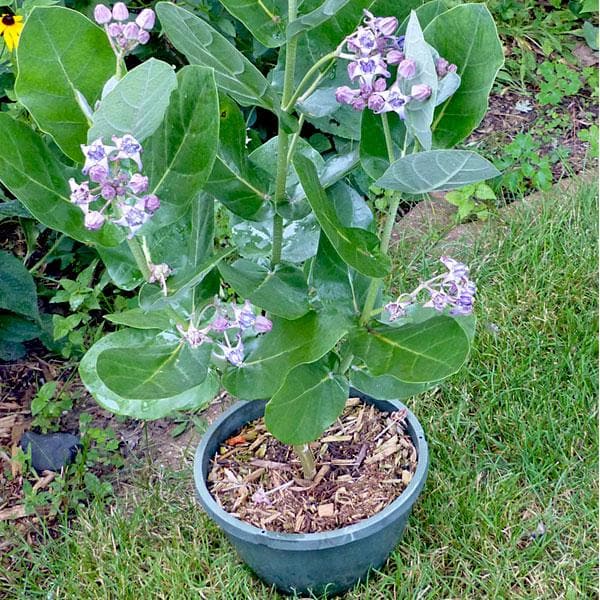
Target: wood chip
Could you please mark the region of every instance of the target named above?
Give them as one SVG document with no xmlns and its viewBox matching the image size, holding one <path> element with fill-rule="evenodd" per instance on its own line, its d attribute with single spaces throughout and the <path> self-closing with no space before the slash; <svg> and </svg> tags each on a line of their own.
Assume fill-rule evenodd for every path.
<svg viewBox="0 0 600 600">
<path fill-rule="evenodd" d="M 318 516 L 324 518 L 333 516 L 334 512 L 334 505 L 333 503 L 329 503 L 327 504 L 322 504 L 318 506 Z"/>
</svg>

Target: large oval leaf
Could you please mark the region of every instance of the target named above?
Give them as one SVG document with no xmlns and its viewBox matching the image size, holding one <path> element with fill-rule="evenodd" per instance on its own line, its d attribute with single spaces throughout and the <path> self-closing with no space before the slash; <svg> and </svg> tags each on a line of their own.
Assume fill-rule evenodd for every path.
<svg viewBox="0 0 600 600">
<path fill-rule="evenodd" d="M 501 174 L 491 162 L 474 152 L 462 150 L 434 150 L 409 155 L 402 158 L 393 163 L 380 179 L 375 183 L 380 187 L 399 191 L 409 194 L 420 194 L 433 191 L 457 189 L 466 185 L 495 177 Z"/>
<path fill-rule="evenodd" d="M 263 0 L 259 2 L 243 0 L 221 0 L 221 4 L 235 17 L 241 21 L 261 44 L 267 47 L 274 48 L 281 46 L 285 41 L 285 28 L 287 16 L 287 3 L 276 0 Z"/>
<path fill-rule="evenodd" d="M 46 146 L 40 136 L 33 132 L 26 124 L 16 121 L 6 113 L 0 113 L 0 180 L 27 208 L 33 216 L 46 226 L 60 231 L 81 242 L 99 244 L 105 246 L 115 246 L 124 238 L 124 234 L 114 225 L 106 224 L 98 231 L 89 231 L 84 226 L 84 219 L 82 211 L 70 202 L 68 178 L 81 176 L 79 172 L 65 167 Z"/>
<path fill-rule="evenodd" d="M 463 4 L 439 15 L 425 29 L 424 34 L 427 42 L 436 48 L 440 55 L 456 65 L 462 81 L 459 89 L 444 104 L 437 108 L 433 125 L 435 147 L 449 148 L 466 138 L 481 121 L 487 109 L 488 96 L 496 76 L 504 61 L 504 56 L 493 18 L 484 4 Z"/>
<path fill-rule="evenodd" d="M 149 400 L 160 399 L 168 395 L 178 395 L 202 383 L 207 375 L 212 346 L 205 344 L 193 350 L 181 340 L 170 340 L 166 343 L 158 336 L 148 344 L 106 349 L 98 354 L 96 362 L 96 370 L 98 375 L 109 389 L 123 398 Z"/>
<path fill-rule="evenodd" d="M 351 341 L 353 353 L 364 361 L 370 372 L 375 376 L 390 375 L 408 383 L 424 383 L 443 379 L 453 374 L 462 366 L 468 355 L 470 347 L 468 338 L 460 324 L 450 316 L 436 316 L 425 321 L 398 327 L 383 326 L 368 330 L 359 330 L 353 334 Z"/>
<path fill-rule="evenodd" d="M 216 375 L 211 370 L 202 383 L 183 392 L 175 395 L 169 390 L 165 390 L 165 394 L 161 398 L 147 399 L 125 398 L 114 392 L 109 388 L 99 375 L 97 369 L 97 360 L 99 355 L 106 350 L 128 348 L 146 344 L 152 344 L 156 339 L 156 332 L 124 330 L 106 336 L 90 348 L 80 363 L 79 371 L 82 381 L 88 390 L 102 407 L 114 413 L 129 416 L 140 419 L 158 419 L 179 410 L 200 408 L 212 400 L 218 391 L 219 383 Z"/>
<path fill-rule="evenodd" d="M 331 202 L 319 182 L 316 170 L 311 161 L 302 155 L 297 155 L 294 160 L 294 165 L 307 198 L 323 231 L 339 255 L 351 266 L 363 274 L 373 277 L 383 277 L 389 272 L 390 264 L 389 258 L 379 250 L 379 240 L 375 234 L 361 229 L 344 227 L 340 221 Z"/>
<path fill-rule="evenodd" d="M 177 86 L 177 80 L 173 68 L 164 62 L 151 58 L 127 73 L 101 101 L 99 106 L 93 114 L 93 123 L 88 133 L 88 143 L 101 137 L 108 143 L 112 135 L 121 136 L 131 133 L 140 143 L 151 135 L 161 124 L 172 92 Z"/>
<path fill-rule="evenodd" d="M 270 433 L 285 444 L 298 445 L 310 442 L 318 438 L 342 413 L 349 393 L 349 384 L 346 378 L 333 372 L 324 360 L 315 363 L 301 365 L 292 370 L 281 387 L 266 405 L 265 412 L 265 423 Z"/>
<path fill-rule="evenodd" d="M 77 163 L 83 161 L 80 144 L 85 143 L 89 124 L 76 98 L 76 93 L 80 92 L 92 107 L 100 95 L 104 84 L 115 72 L 115 57 L 105 32 L 80 13 L 63 7 L 36 7 L 26 20 L 17 52 L 18 75 L 15 85 L 15 92 L 20 102 L 29 110 L 39 127 L 50 134 L 64 153 Z"/>
<path fill-rule="evenodd" d="M 219 126 L 218 149 L 212 171 L 204 189 L 219 200 L 228 210 L 245 219 L 255 219 L 264 207 L 268 195 L 269 179 L 268 175 L 260 170 L 255 164 L 248 160 L 246 149 L 246 124 L 242 113 L 236 104 L 224 94 L 219 98 Z"/>
<path fill-rule="evenodd" d="M 217 85 L 232 96 L 236 101 L 245 106 L 257 105 L 281 115 L 287 125 L 294 129 L 293 120 L 280 111 L 280 101 L 266 79 L 254 65 L 219 33 L 203 20 L 186 10 L 168 2 L 159 2 L 155 7 L 164 30 L 174 47 L 184 54 L 190 63 L 203 65 L 214 68 Z"/>
<path fill-rule="evenodd" d="M 219 270 L 224 279 L 243 297 L 248 299 L 255 305 L 275 315 L 291 320 L 296 319 L 307 313 L 310 308 L 308 300 L 308 289 L 305 276 L 300 268 L 290 265 L 278 265 L 274 269 L 270 269 L 255 262 L 241 258 L 230 265 L 223 262 L 219 264 Z"/>
<path fill-rule="evenodd" d="M 12 254 L 8 252 L 0 251 L 0 309 L 6 310 L 26 316 L 36 320 L 40 318 L 37 302 L 37 295 L 35 283 L 31 274 L 25 267 L 22 261 L 18 259 Z"/>
<path fill-rule="evenodd" d="M 365 367 L 352 366 L 350 373 L 350 384 L 355 388 L 366 394 L 378 399 L 385 400 L 403 400 L 423 392 L 437 385 L 438 381 L 423 383 L 406 383 L 390 375 L 381 375 L 376 377 L 370 374 Z"/>
<path fill-rule="evenodd" d="M 176 220 L 192 202 L 199 202 L 201 206 L 207 206 L 207 197 L 199 198 L 198 194 L 202 189 L 213 167 L 217 150 L 219 130 L 219 108 L 216 87 L 212 69 L 196 66 L 186 66 L 177 74 L 177 88 L 172 94 L 168 109 L 161 125 L 146 143 L 144 155 L 144 171 L 149 177 L 151 193 L 157 194 L 161 201 L 161 207 L 149 224 L 148 230 L 156 229 Z"/>
<path fill-rule="evenodd" d="M 331 312 L 310 312 L 306 315 L 293 321 L 277 318 L 273 319 L 273 328 L 271 332 L 257 338 L 248 344 L 248 353 L 243 365 L 238 368 L 229 367 L 223 378 L 223 385 L 232 394 L 237 397 L 250 400 L 271 397 L 281 385 L 290 370 L 300 364 L 314 362 L 330 351 L 352 326 L 348 319 L 337 313 Z"/>
<path fill-rule="evenodd" d="M 406 95 L 410 95 L 411 87 L 418 84 L 428 85 L 431 89 L 431 97 L 423 102 L 409 102 L 406 107 L 405 116 L 406 127 L 411 134 L 415 136 L 425 150 L 430 150 L 432 143 L 431 125 L 433 121 L 434 111 L 437 93 L 438 79 L 432 53 L 425 39 L 416 14 L 413 10 L 408 21 L 404 45 L 405 58 L 414 60 L 418 67 L 415 77 L 409 80 L 401 80 L 401 90 Z"/>
</svg>

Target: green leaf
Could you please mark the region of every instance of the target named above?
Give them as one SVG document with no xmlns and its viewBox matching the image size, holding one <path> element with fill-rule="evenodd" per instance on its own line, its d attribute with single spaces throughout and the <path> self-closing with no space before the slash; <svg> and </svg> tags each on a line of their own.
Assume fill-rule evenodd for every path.
<svg viewBox="0 0 600 600">
<path fill-rule="evenodd" d="M 184 9 L 167 2 L 159 2 L 156 6 L 156 11 L 166 34 L 177 50 L 184 54 L 191 64 L 198 64 L 214 68 L 216 81 L 219 88 L 227 92 L 239 103 L 246 106 L 258 105 L 279 115 L 280 111 L 280 101 L 266 79 L 254 65 L 219 33 L 203 20 Z M 290 119 L 286 122 L 291 126 Z"/>
<path fill-rule="evenodd" d="M 316 361 L 330 351 L 352 326 L 348 319 L 337 313 L 323 312 L 318 313 L 311 311 L 307 315 L 292 321 L 274 318 L 272 331 L 247 343 L 247 355 L 242 366 L 238 368 L 229 367 L 223 376 L 223 385 L 234 396 L 245 399 L 269 398 L 280 388 L 290 370 L 299 365 Z"/>
<path fill-rule="evenodd" d="M 122 325 L 136 329 L 151 329 L 163 331 L 171 327 L 171 320 L 168 314 L 164 311 L 145 312 L 141 308 L 137 308 L 121 312 L 102 315 L 105 319 L 115 324 Z"/>
<path fill-rule="evenodd" d="M 448 61 L 457 65 L 461 83 L 460 88 L 442 105 L 437 108 L 432 128 L 434 132 L 433 145 L 439 148 L 450 148 L 468 136 L 482 120 L 487 109 L 489 93 L 496 76 L 504 61 L 504 56 L 492 16 L 484 4 L 466 4 L 457 6 L 435 18 L 425 29 L 425 39 Z"/>
<path fill-rule="evenodd" d="M 164 62 L 151 58 L 127 73 L 101 101 L 99 106 L 93 114 L 93 123 L 87 135 L 88 142 L 101 138 L 108 143 L 112 135 L 120 136 L 131 134 L 141 143 L 161 125 L 172 92 L 177 86 L 177 80 L 173 68 Z"/>
<path fill-rule="evenodd" d="M 328 307 L 348 315 L 359 315 L 360 311 L 356 302 L 355 293 L 350 272 L 346 264 L 334 249 L 326 236 L 322 235 L 319 241 L 318 251 L 310 270 L 310 285 L 316 292 L 316 302 L 320 302 L 323 306 Z"/>
<path fill-rule="evenodd" d="M 0 220 L 16 217 L 23 218 L 27 218 L 31 219 L 32 217 L 31 213 L 17 200 L 10 200 L 6 201 L 0 202 Z"/>
<path fill-rule="evenodd" d="M 29 111 L 40 128 L 51 135 L 63 152 L 76 162 L 82 162 L 80 144 L 85 143 L 89 125 L 77 99 L 77 91 L 84 96 L 88 104 L 92 105 L 99 98 L 105 81 L 113 75 L 115 68 L 115 57 L 105 32 L 79 12 L 61 7 L 38 7 L 33 10 L 25 22 L 17 54 L 18 74 L 15 86 L 15 92 L 19 100 Z"/>
<path fill-rule="evenodd" d="M 42 333 L 39 325 L 29 320 L 13 314 L 0 314 L 0 343 L 18 343 L 30 340 L 39 337 Z M 3 286 L 3 279 L 4 275 L 1 265 L 0 268 L 0 306 L 4 297 Z M 0 265 L 2 261 L 1 257 L 3 253 L 0 253 Z"/>
<path fill-rule="evenodd" d="M 406 383 L 390 375 L 372 376 L 365 367 L 352 366 L 350 373 L 350 385 L 362 392 L 380 400 L 404 400 L 425 391 L 438 384 L 437 381 L 422 383 Z"/>
<path fill-rule="evenodd" d="M 248 160 L 246 149 L 246 124 L 242 113 L 235 103 L 225 95 L 221 95 L 219 99 L 219 111 L 220 125 L 218 143 L 218 150 L 212 171 L 204 189 L 216 198 L 233 213 L 245 219 L 254 219 L 264 206 L 267 197 L 268 177 L 258 167 Z"/>
<path fill-rule="evenodd" d="M 408 131 L 415 136 L 425 150 L 430 150 L 432 143 L 431 125 L 432 125 L 438 85 L 438 78 L 431 50 L 425 39 L 416 13 L 412 11 L 407 26 L 404 44 L 404 51 L 406 58 L 414 60 L 417 65 L 417 74 L 409 80 L 401 80 L 401 91 L 406 95 L 410 95 L 410 90 L 413 85 L 422 84 L 428 85 L 432 90 L 430 98 L 423 102 L 415 101 L 407 104 L 405 114 L 405 123 Z"/>
<path fill-rule="evenodd" d="M 24 204 L 34 217 L 47 226 L 62 232 L 79 241 L 87 243 L 95 243 L 106 246 L 114 246 L 122 240 L 125 235 L 115 226 L 107 224 L 98 231 L 89 231 L 85 229 L 82 211 L 70 202 L 68 178 L 79 174 L 62 165 L 44 143 L 41 138 L 24 123 L 15 121 L 7 113 L 0 113 L 0 129 L 2 140 L 0 147 L 0 181 Z"/>
<path fill-rule="evenodd" d="M 327 363 L 323 360 L 318 362 L 298 366 L 289 373 L 284 383 L 268 403 L 265 410 L 265 423 L 270 433 L 285 444 L 294 445 L 304 444 L 317 439 L 342 413 L 349 395 L 349 385 L 346 378 L 331 371 Z"/>
<path fill-rule="evenodd" d="M 165 117 L 160 126 L 146 143 L 144 155 L 144 172 L 149 176 L 150 190 L 161 199 L 161 207 L 149 224 L 149 229 L 154 230 L 174 221 L 182 215 L 191 203 L 199 202 L 205 206 L 208 199 L 198 197 L 213 167 L 216 156 L 219 132 L 218 101 L 216 86 L 212 70 L 196 66 L 186 66 L 177 73 L 177 89 L 173 92 Z"/>
<path fill-rule="evenodd" d="M 259 2 L 243 0 L 220 0 L 226 10 L 243 23 L 259 42 L 268 48 L 275 48 L 281 46 L 285 41 L 285 21 L 287 17 L 287 5 L 277 0 L 263 0 Z"/>
<path fill-rule="evenodd" d="M 499 176 L 500 172 L 490 162 L 474 152 L 462 150 L 435 150 L 408 155 L 393 163 L 380 179 L 376 180 L 376 185 L 385 189 L 397 190 L 409 194 L 420 194 L 433 191 L 455 189 L 473 183 Z"/>
<path fill-rule="evenodd" d="M 290 39 L 299 33 L 313 29 L 328 20 L 346 5 L 351 0 L 325 0 L 319 7 L 304 15 L 299 16 L 298 18 L 287 26 L 287 38 Z"/>
<path fill-rule="evenodd" d="M 373 277 L 383 277 L 389 272 L 390 264 L 389 258 L 379 251 L 379 240 L 375 234 L 361 229 L 344 227 L 340 222 L 335 210 L 325 192 L 320 185 L 315 167 L 310 160 L 301 155 L 297 155 L 294 160 L 294 165 L 304 191 L 322 229 L 337 252 L 348 264 L 363 274 Z"/>
<path fill-rule="evenodd" d="M 272 314 L 291 320 L 299 318 L 309 311 L 308 294 L 308 289 L 305 276 L 299 268 L 291 265 L 278 265 L 274 269 L 270 269 L 255 262 L 242 258 L 229 265 L 221 261 L 219 269 L 224 279 L 231 285 L 238 294 Z"/>
<path fill-rule="evenodd" d="M 364 361 L 370 372 L 375 376 L 390 375 L 407 383 L 423 383 L 441 380 L 455 373 L 463 364 L 469 354 L 469 341 L 461 325 L 453 317 L 443 316 L 435 316 L 423 322 L 409 324 L 399 327 L 383 326 L 368 330 L 358 330 L 351 338 L 352 352 Z"/>
<path fill-rule="evenodd" d="M 37 304 L 37 298 L 36 287 L 32 276 L 20 260 L 8 252 L 0 251 L 0 309 L 8 310 L 31 318 L 35 320 L 39 320 L 39 312 Z M 24 341 L 22 340 L 12 340 L 15 341 Z"/>
<path fill-rule="evenodd" d="M 79 372 L 84 385 L 102 407 L 114 413 L 129 416 L 140 419 L 158 419 L 176 411 L 198 408 L 202 407 L 212 400 L 218 391 L 219 387 L 218 379 L 213 372 L 209 371 L 202 383 L 175 395 L 170 389 L 165 390 L 164 394 L 151 399 L 143 398 L 129 398 L 123 397 L 111 390 L 100 376 L 97 367 L 98 356 L 107 350 L 130 349 L 142 346 L 152 346 L 161 347 L 157 345 L 156 331 L 148 331 L 123 330 L 106 336 L 90 348 L 80 363 Z"/>
<path fill-rule="evenodd" d="M 205 344 L 193 350 L 182 341 L 170 339 L 166 341 L 156 337 L 150 344 L 120 348 L 110 348 L 99 353 L 96 363 L 97 373 L 110 390 L 122 397 L 149 400 L 162 398 L 166 395 L 177 395 L 202 383 L 207 375 L 211 351 L 211 344 Z"/>
<path fill-rule="evenodd" d="M 414 9 L 419 22 L 422 28 L 425 28 L 434 18 L 453 7 L 454 5 L 453 0 L 431 0 Z M 408 25 L 409 17 L 407 17 L 401 24 L 398 31 L 398 34 L 405 34 Z"/>
</svg>

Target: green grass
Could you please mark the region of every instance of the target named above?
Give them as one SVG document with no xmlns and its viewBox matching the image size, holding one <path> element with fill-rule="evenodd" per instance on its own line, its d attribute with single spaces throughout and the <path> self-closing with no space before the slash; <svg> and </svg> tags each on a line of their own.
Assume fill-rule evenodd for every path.
<svg viewBox="0 0 600 600">
<path fill-rule="evenodd" d="M 410 403 L 428 434 L 431 453 L 430 478 L 411 518 L 406 535 L 381 572 L 346 595 L 351 600 L 422 598 L 564 598 L 596 597 L 597 582 L 597 352 L 596 257 L 597 198 L 591 186 L 565 198 L 545 200 L 542 209 L 532 208 L 513 214 L 494 242 L 462 251 L 470 258 L 479 287 L 478 306 L 479 326 L 475 348 L 468 366 L 444 387 Z M 35 548 L 24 546 L 12 572 L 0 576 L 0 591 L 12 598 L 125 599 L 143 598 L 274 599 L 280 596 L 257 581 L 237 559 L 223 535 L 203 515 L 194 502 L 188 468 L 176 474 L 154 470 L 148 483 L 132 488 L 110 508 L 92 507 L 83 510 L 59 538 Z M 414 266 L 434 268 L 436 263 L 417 250 Z M 546 532 L 535 540 L 529 536 L 543 522 Z"/>
</svg>

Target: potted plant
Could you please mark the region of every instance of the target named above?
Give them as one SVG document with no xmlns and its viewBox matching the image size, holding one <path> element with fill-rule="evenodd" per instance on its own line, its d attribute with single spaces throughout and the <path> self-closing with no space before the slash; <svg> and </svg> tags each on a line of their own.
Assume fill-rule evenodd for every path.
<svg viewBox="0 0 600 600">
<path fill-rule="evenodd" d="M 428 192 L 453 189 L 497 176 L 496 168 L 473 151 L 451 149 L 477 126 L 485 113 L 488 95 L 503 57 L 493 20 L 484 5 L 409 1 L 375 16 L 359 1 L 306 4 L 245 4 L 222 0 L 222 5 L 256 37 L 255 55 L 277 60 L 267 77 L 207 21 L 174 4 L 160 1 L 155 9 L 168 42 L 191 62 L 176 73 L 166 62 L 151 58 L 127 72 L 124 57 L 148 42 L 156 17 L 150 8 L 132 16 L 124 4 L 96 6 L 93 22 L 75 11 L 57 7 L 36 8 L 26 19 L 17 54 L 16 97 L 33 118 L 36 127 L 2 113 L 0 121 L 7 143 L 0 148 L 0 180 L 42 222 L 96 247 L 114 283 L 123 289 L 139 289 L 137 307 L 105 317 L 122 328 L 91 346 L 80 366 L 81 380 L 102 406 L 117 413 L 147 420 L 206 405 L 222 386 L 241 402 L 215 422 L 198 449 L 194 472 L 200 501 L 236 544 L 241 555 L 259 574 L 285 591 L 339 591 L 382 563 L 399 538 L 411 508 L 426 479 L 428 456 L 422 428 L 400 401 L 422 392 L 456 372 L 467 358 L 474 329 L 472 310 L 475 288 L 465 264 L 441 256 L 442 272 L 392 298 L 382 287 L 392 268 L 388 250 L 401 199 L 415 199 Z M 392 477 L 400 486 L 373 515 L 330 531 L 289 532 L 248 524 L 220 507 L 224 501 L 207 480 L 220 478 L 219 456 L 240 444 L 250 449 L 259 434 L 280 445 L 288 463 L 297 469 L 283 485 L 294 491 L 294 483 L 312 490 L 319 476 L 323 433 L 342 419 L 362 423 L 365 407 L 347 398 L 356 397 L 372 406 L 376 450 L 384 442 L 393 463 L 401 445 L 413 469 Z M 385 191 L 387 209 L 375 219 L 364 198 L 371 184 Z M 256 504 L 272 502 L 271 490 L 256 490 L 250 499 Z M 267 112 L 277 119 L 276 136 L 266 134 Z M 215 243 L 215 205 L 222 225 Z M 365 459 L 338 459 L 359 468 Z M 247 128 L 252 121 L 262 126 L 261 133 Z M 350 434 L 331 434 L 335 444 Z M 307 141 L 303 135 L 317 130 L 320 135 Z M 351 430 L 355 442 L 367 433 Z M 276 462 L 267 460 L 260 477 Z M 264 413 L 264 424 L 252 423 Z"/>
</svg>

